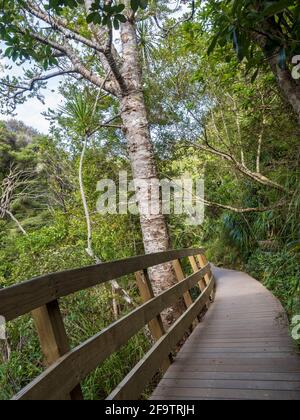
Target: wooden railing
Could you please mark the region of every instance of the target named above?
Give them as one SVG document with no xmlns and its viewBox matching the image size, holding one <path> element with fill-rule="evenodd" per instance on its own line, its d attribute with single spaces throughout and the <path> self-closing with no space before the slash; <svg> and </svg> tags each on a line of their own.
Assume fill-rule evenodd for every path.
<svg viewBox="0 0 300 420">
<path fill-rule="evenodd" d="M 8 321 L 30 312 L 32 313 L 48 368 L 38 377 L 15 396 L 14 400 L 30 400 L 83 399 L 80 382 L 107 358 L 125 344 L 147 324 L 155 341 L 151 349 L 108 397 L 108 399 L 137 399 L 160 368 L 164 372 L 171 363 L 171 353 L 189 329 L 196 325 L 199 315 L 212 299 L 214 287 L 214 281 L 209 264 L 206 260 L 203 249 L 184 249 L 176 251 L 170 251 L 141 256 L 43 276 L 5 289 L 0 290 L 0 314 Z M 143 302 L 142 305 L 75 348 L 71 350 L 59 306 L 58 299 L 81 290 L 134 273 Z M 168 262 L 172 262 L 178 283 L 169 289 L 154 297 L 147 269 Z M 183 296 L 187 309 L 183 314 L 166 332 L 161 319 L 161 312 L 175 304 Z M 185 279 L 180 259 L 188 257 L 194 273 Z M 199 296 L 193 301 L 189 290 L 198 285 L 200 289 Z"/>
</svg>

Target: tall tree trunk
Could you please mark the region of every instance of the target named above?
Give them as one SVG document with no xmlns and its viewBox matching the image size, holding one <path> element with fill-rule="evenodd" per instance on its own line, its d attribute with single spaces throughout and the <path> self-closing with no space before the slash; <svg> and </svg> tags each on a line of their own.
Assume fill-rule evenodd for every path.
<svg viewBox="0 0 300 420">
<path fill-rule="evenodd" d="M 133 20 L 129 19 L 126 23 L 122 25 L 121 34 L 123 57 L 122 75 L 127 85 L 127 93 L 122 95 L 121 102 L 121 115 L 124 127 L 129 155 L 134 179 L 140 179 L 147 183 L 148 187 L 148 191 L 142 188 L 136 188 L 136 194 L 140 210 L 141 211 L 150 196 L 151 185 L 158 183 L 158 177 L 155 163 L 154 154 L 149 127 L 143 92 L 142 79 L 142 70 L 139 57 L 135 24 Z M 164 216 L 161 211 L 161 202 L 160 198 L 158 204 L 160 210 L 158 214 L 140 214 L 140 220 L 145 252 L 150 253 L 161 251 L 167 251 L 170 247 L 170 240 L 166 221 Z M 150 273 L 154 291 L 157 294 L 173 285 L 176 281 L 173 269 L 172 264 L 165 264 L 160 266 L 153 268 Z M 169 323 L 177 316 L 181 308 L 177 306 L 169 311 L 166 317 Z"/>
<path fill-rule="evenodd" d="M 277 53 L 275 52 L 271 55 L 267 48 L 267 37 L 260 33 L 254 32 L 256 33 L 252 33 L 252 38 L 255 43 L 261 48 L 265 55 L 267 61 L 271 69 L 277 80 L 278 86 L 286 102 L 290 104 L 297 116 L 299 122 L 300 124 L 300 84 L 298 80 L 293 79 L 291 70 L 288 68 L 283 69 L 279 66 L 280 48 L 278 48 Z M 272 33 L 273 29 L 271 24 L 272 23 L 268 22 L 264 24 L 263 29 L 265 33 Z"/>
<path fill-rule="evenodd" d="M 297 116 L 297 117 L 300 124 L 300 85 L 298 80 L 293 79 L 291 72 L 288 68 L 284 69 L 280 68 L 279 63 L 278 65 L 279 59 L 279 54 L 275 56 L 268 59 L 271 68 L 273 72 L 276 77 L 278 85 L 283 95 L 286 100 L 292 107 Z"/>
<path fill-rule="evenodd" d="M 128 152 L 132 168 L 133 178 L 148 184 L 148 190 L 136 187 L 136 195 L 141 213 L 140 222 L 145 252 L 150 253 L 169 250 L 170 246 L 170 240 L 166 220 L 160 209 L 159 214 L 144 214 L 142 210 L 149 201 L 148 199 L 151 193 L 151 185 L 158 184 L 158 179 L 145 104 L 142 82 L 142 68 L 140 62 L 135 20 L 130 0 L 123 0 L 126 7 L 127 21 L 121 25 L 122 60 L 114 61 L 114 57 L 107 53 L 113 48 L 112 37 L 113 33 L 104 28 L 99 30 L 91 23 L 90 28 L 96 42 L 103 47 L 102 42 L 103 36 L 108 38 L 104 53 L 100 55 L 100 60 L 107 73 L 107 63 L 115 77 L 114 90 L 120 101 L 121 116 L 127 142 Z M 151 269 L 150 274 L 155 295 L 173 285 L 176 281 L 175 275 L 171 262 Z M 172 322 L 181 312 L 182 308 L 180 304 L 169 310 L 163 318 L 168 322 Z M 87 12 L 91 11 L 92 0 L 84 0 Z M 161 201 L 158 197 L 157 207 L 161 208 Z M 110 4 L 109 0 L 104 3 Z"/>
</svg>

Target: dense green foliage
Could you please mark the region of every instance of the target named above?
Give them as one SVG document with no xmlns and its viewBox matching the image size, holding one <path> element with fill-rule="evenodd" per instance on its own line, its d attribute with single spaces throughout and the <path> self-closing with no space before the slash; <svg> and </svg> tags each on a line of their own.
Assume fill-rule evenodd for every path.
<svg viewBox="0 0 300 420">
<path fill-rule="evenodd" d="M 263 68 L 254 81 L 248 73 L 247 62 L 239 66 L 235 52 L 229 47 L 222 46 L 210 55 L 206 55 L 207 37 L 199 28 L 198 23 L 187 23 L 183 29 L 173 37 L 169 37 L 164 46 L 155 55 L 155 65 L 149 79 L 151 95 L 159 105 L 159 120 L 161 145 L 171 158 L 167 165 L 171 177 L 187 169 L 195 176 L 204 172 L 207 205 L 205 222 L 200 232 L 193 231 L 208 250 L 209 258 L 217 264 L 244 269 L 263 282 L 278 296 L 285 306 L 290 316 L 298 313 L 300 308 L 299 289 L 300 266 L 299 253 L 299 222 L 300 218 L 299 185 L 299 125 L 292 111 L 278 93 L 275 78 L 268 67 Z M 175 51 L 176 61 L 172 58 Z M 263 173 L 263 177 L 256 176 Z"/>
<path fill-rule="evenodd" d="M 267 55 L 271 56 L 279 51 L 278 60 L 280 66 L 284 68 L 290 64 L 293 56 L 299 54 L 299 48 L 300 32 L 299 28 L 300 14 L 300 9 L 299 2 L 295 0 L 282 0 L 278 1 L 260 0 L 255 1 L 243 0 L 239 0 L 217 1 L 214 0 L 206 2 L 202 15 L 207 25 L 213 22 L 214 34 L 209 50 L 210 51 L 215 48 L 216 44 L 224 47 L 230 40 L 240 61 L 246 58 L 249 67 L 262 65 L 263 59 L 262 52 Z M 263 51 L 258 51 L 256 43 L 256 36 L 267 36 L 267 42 Z"/>
<path fill-rule="evenodd" d="M 13 203 L 12 209 L 26 230 L 28 235 L 19 234 L 14 222 L 7 218 L 1 220 L 0 277 L 1 287 L 6 287 L 22 280 L 46 273 L 89 265 L 95 262 L 85 253 L 86 241 L 86 226 L 80 198 L 76 185 L 76 172 L 78 165 L 78 153 L 71 158 L 53 142 L 12 121 L 6 126 L 2 123 L 3 135 L 6 143 L 10 140 L 12 144 L 20 144 L 21 152 L 10 153 L 11 163 L 31 170 L 40 166 L 40 170 L 34 174 L 35 184 L 47 186 L 42 197 L 32 200 L 26 191 L 22 196 L 22 204 Z M 79 293 L 63 301 L 63 312 L 67 331 L 73 347 L 98 332 L 113 321 L 112 298 L 117 299 L 120 316 L 133 308 L 119 296 L 113 296 L 111 289 L 103 286 L 92 290 Z M 1 399 L 10 397 L 27 383 L 29 378 L 35 377 L 42 369 L 42 358 L 31 317 L 23 317 L 8 326 L 9 345 L 11 352 L 8 363 L 0 367 Z M 93 236 L 95 252 L 105 261 L 142 253 L 142 246 L 136 219 L 132 220 L 126 216 L 120 217 L 110 216 L 104 218 L 96 213 L 92 217 L 94 232 Z M 86 398 L 93 399 L 102 398 L 111 391 L 139 359 L 149 345 L 149 338 L 142 332 L 126 346 L 87 378 L 84 388 Z M 88 152 L 86 159 L 91 163 L 85 170 L 86 187 L 91 208 L 95 208 L 97 196 L 95 189 L 95 180 L 118 173 L 118 169 L 126 169 L 126 162 L 120 157 L 114 159 L 104 150 L 94 148 Z M 131 295 L 135 306 L 139 301 L 133 277 L 123 280 L 122 284 Z M 56 184 L 60 175 L 68 180 L 65 189 Z M 19 157 L 28 155 L 33 146 L 35 151 L 26 160 Z M 5 358 L 9 349 L 3 346 L 1 355 Z M 23 137 L 27 132 L 25 145 L 21 147 Z M 114 370 L 114 376 L 106 373 Z M 60 173 L 57 168 L 63 168 Z M 44 208 L 40 210 L 42 203 Z"/>
</svg>

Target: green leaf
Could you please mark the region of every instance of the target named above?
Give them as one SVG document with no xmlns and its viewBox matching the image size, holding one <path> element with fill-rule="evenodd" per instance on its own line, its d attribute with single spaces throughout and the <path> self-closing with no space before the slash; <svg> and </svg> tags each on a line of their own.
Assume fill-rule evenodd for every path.
<svg viewBox="0 0 300 420">
<path fill-rule="evenodd" d="M 112 14 L 112 6 L 109 4 L 105 5 L 104 4 L 103 10 L 108 14 Z"/>
<path fill-rule="evenodd" d="M 207 53 L 210 54 L 213 52 L 215 48 L 219 38 L 219 34 L 215 35 L 217 36 L 214 36 L 211 42 L 211 43 L 208 48 Z"/>
<path fill-rule="evenodd" d="M 119 20 L 115 18 L 113 21 L 114 28 L 115 30 L 119 30 L 120 24 L 119 25 Z"/>
<path fill-rule="evenodd" d="M 138 9 L 140 5 L 140 1 L 138 0 L 131 0 L 131 7 L 134 12 L 136 12 Z"/>
<path fill-rule="evenodd" d="M 46 71 L 48 68 L 49 64 L 48 60 L 45 60 L 42 64 L 43 69 Z"/>
<path fill-rule="evenodd" d="M 272 16 L 282 12 L 290 6 L 292 6 L 294 5 L 294 1 L 292 0 L 279 0 L 268 6 L 264 9 L 263 14 L 265 16 Z"/>
<path fill-rule="evenodd" d="M 128 22 L 127 21 L 126 17 L 125 16 L 121 14 L 117 14 L 115 17 L 115 19 L 116 19 L 121 22 L 124 23 Z"/>
<path fill-rule="evenodd" d="M 94 19 L 97 14 L 96 12 L 92 12 L 94 13 L 91 13 L 87 16 L 86 21 L 87 19 L 87 23 L 92 23 Z"/>
<path fill-rule="evenodd" d="M 87 19 L 87 23 L 90 23 L 101 24 L 101 19 L 102 21 L 101 15 L 97 12 L 93 12 L 88 15 L 86 21 Z"/>
<path fill-rule="evenodd" d="M 148 7 L 148 0 L 140 0 L 139 3 L 141 8 L 144 10 Z"/>
<path fill-rule="evenodd" d="M 108 15 L 104 15 L 103 18 L 102 23 L 104 24 L 102 25 L 107 25 L 110 19 L 109 19 Z"/>
<path fill-rule="evenodd" d="M 257 78 L 257 77 L 259 73 L 259 68 L 257 68 L 251 78 L 251 83 L 254 83 Z"/>
<path fill-rule="evenodd" d="M 14 48 L 12 47 L 8 47 L 5 51 L 4 56 L 7 57 L 11 57 L 12 53 L 13 55 Z"/>
<path fill-rule="evenodd" d="M 122 12 L 125 8 L 125 5 L 123 4 L 121 4 L 116 6 L 115 5 L 114 10 L 117 14 Z"/>
</svg>

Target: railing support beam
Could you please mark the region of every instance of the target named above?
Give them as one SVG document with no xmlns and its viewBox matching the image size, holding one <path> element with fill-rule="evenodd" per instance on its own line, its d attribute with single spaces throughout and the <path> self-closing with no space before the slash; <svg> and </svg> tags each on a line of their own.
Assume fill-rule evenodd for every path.
<svg viewBox="0 0 300 420">
<path fill-rule="evenodd" d="M 208 261 L 205 255 L 206 254 L 199 254 L 195 257 L 198 261 L 200 268 L 201 268 L 205 267 L 208 263 Z M 207 286 L 213 276 L 211 269 L 210 268 L 210 272 L 206 274 L 205 273 L 204 279 Z M 210 301 L 213 302 L 214 298 L 214 288 L 213 290 L 210 297 Z"/>
<path fill-rule="evenodd" d="M 147 269 L 142 270 L 144 271 L 139 271 L 135 273 L 136 282 L 143 302 L 144 303 L 154 298 L 154 294 L 150 279 L 148 273 Z M 162 320 L 161 315 L 157 315 L 154 319 L 149 322 L 148 325 L 150 332 L 155 342 L 159 340 L 165 333 L 165 331 Z M 165 359 L 161 368 L 164 373 L 168 369 L 172 362 L 172 356 L 170 355 L 168 359 Z"/>
<path fill-rule="evenodd" d="M 173 266 L 177 280 L 179 281 L 177 282 L 183 281 L 185 278 L 180 260 L 179 259 L 173 261 Z M 184 301 L 187 308 L 188 308 L 193 304 L 193 300 L 191 296 L 190 291 L 188 291 L 183 294 Z M 192 328 L 194 328 L 196 327 L 198 323 L 197 319 L 196 319 L 193 321 Z"/>
<path fill-rule="evenodd" d="M 189 259 L 190 263 L 194 273 L 195 273 L 199 271 L 199 266 L 198 268 L 197 262 L 194 256 L 190 256 Z M 206 284 L 204 280 L 205 279 L 201 279 L 198 284 L 199 284 L 200 291 L 202 292 L 204 291 L 206 287 Z M 208 280 L 207 285 L 209 282 Z"/>
<path fill-rule="evenodd" d="M 69 342 L 64 325 L 62 315 L 59 306 L 58 301 L 54 300 L 46 305 L 35 310 L 32 313 L 33 318 L 38 334 L 42 351 L 44 355 L 46 367 L 50 366 L 57 361 L 60 357 L 69 352 L 70 349 Z M 66 396 L 66 399 L 77 400 L 83 400 L 83 397 L 80 385 L 78 385 L 70 394 Z"/>
</svg>

